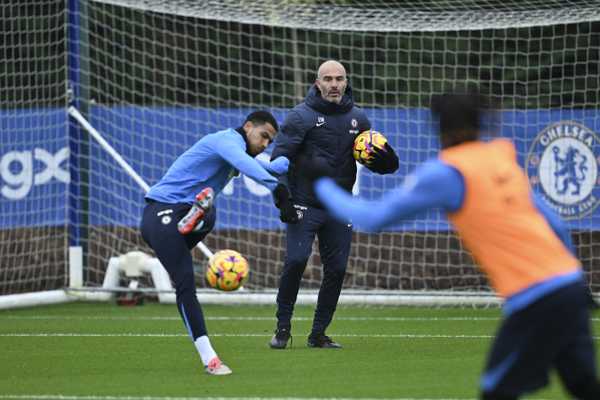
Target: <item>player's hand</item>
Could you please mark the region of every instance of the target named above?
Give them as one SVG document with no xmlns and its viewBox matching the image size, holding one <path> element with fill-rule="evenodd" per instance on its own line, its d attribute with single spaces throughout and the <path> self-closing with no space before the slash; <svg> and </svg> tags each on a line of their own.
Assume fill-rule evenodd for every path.
<svg viewBox="0 0 600 400">
<path fill-rule="evenodd" d="M 365 166 L 370 170 L 379 174 L 387 174 L 395 172 L 399 166 L 399 161 L 397 156 L 395 152 L 391 146 L 387 143 L 385 143 L 384 149 L 380 149 L 374 146 L 373 149 L 375 155 L 372 161 L 368 164 Z"/>
<path fill-rule="evenodd" d="M 286 186 L 282 184 L 278 184 L 273 193 L 275 203 L 276 207 L 280 209 L 280 220 L 285 223 L 292 224 L 296 224 L 299 220 L 298 215 L 294 206 L 289 192 Z"/>
<path fill-rule="evenodd" d="M 278 157 L 269 163 L 269 167 L 272 172 L 277 175 L 279 175 L 287 173 L 288 171 L 289 166 L 290 162 L 288 158 L 284 156 L 282 156 Z"/>
<path fill-rule="evenodd" d="M 334 174 L 334 169 L 324 157 L 321 157 L 314 154 L 309 155 L 304 155 L 299 157 L 296 162 L 297 164 L 297 168 L 300 174 L 308 179 L 308 180 L 313 181 L 323 177 L 332 177 Z"/>
<path fill-rule="evenodd" d="M 283 203 L 280 209 L 280 220 L 285 223 L 290 224 L 295 224 L 299 222 L 298 214 L 291 200 L 288 202 Z"/>
</svg>

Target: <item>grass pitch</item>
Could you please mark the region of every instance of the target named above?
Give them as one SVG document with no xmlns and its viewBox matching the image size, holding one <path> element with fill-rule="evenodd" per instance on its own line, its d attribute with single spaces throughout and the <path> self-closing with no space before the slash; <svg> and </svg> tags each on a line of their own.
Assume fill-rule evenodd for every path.
<svg viewBox="0 0 600 400">
<path fill-rule="evenodd" d="M 297 307 L 292 329 L 293 343 L 290 349 L 272 350 L 267 345 L 275 325 L 274 306 L 203 306 L 212 343 L 221 357 L 234 371 L 232 376 L 218 377 L 206 375 L 174 305 L 148 304 L 136 307 L 119 307 L 112 304 L 75 303 L 0 312 L 0 399 L 87 400 L 166 400 L 222 398 L 355 399 L 477 399 L 479 375 L 500 317 L 499 309 L 368 307 L 339 307 L 328 334 L 345 347 L 340 350 L 307 348 L 306 341 L 312 321 L 313 307 Z M 558 381 L 553 375 L 551 387 L 528 397 L 532 399 L 567 399 Z M 598 330 L 599 322 L 594 320 L 594 331 Z"/>
</svg>

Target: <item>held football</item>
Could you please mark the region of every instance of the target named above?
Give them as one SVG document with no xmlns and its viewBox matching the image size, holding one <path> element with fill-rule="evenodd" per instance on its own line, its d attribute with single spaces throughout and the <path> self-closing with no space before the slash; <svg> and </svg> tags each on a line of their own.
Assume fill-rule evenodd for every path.
<svg viewBox="0 0 600 400">
<path fill-rule="evenodd" d="M 373 148 L 384 149 L 387 140 L 382 133 L 372 130 L 361 132 L 355 139 L 353 149 L 353 155 L 356 161 L 362 164 L 367 165 L 371 162 L 375 154 Z"/>
</svg>

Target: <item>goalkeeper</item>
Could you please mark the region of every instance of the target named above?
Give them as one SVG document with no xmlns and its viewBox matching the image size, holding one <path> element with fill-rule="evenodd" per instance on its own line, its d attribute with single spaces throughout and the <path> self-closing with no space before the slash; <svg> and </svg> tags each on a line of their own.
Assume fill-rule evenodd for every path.
<svg viewBox="0 0 600 400">
<path fill-rule="evenodd" d="M 315 189 L 318 197 L 332 214 L 341 221 L 349 219 L 356 225 L 371 231 L 377 231 L 432 207 L 444 209 L 462 240 L 489 278 L 492 286 L 505 300 L 503 307 L 504 318 L 488 357 L 487 364 L 480 380 L 481 398 L 487 400 L 511 400 L 547 385 L 549 370 L 554 367 L 568 391 L 577 399 L 600 399 L 600 386 L 597 376 L 593 339 L 591 335 L 589 309 L 593 302 L 584 281 L 581 265 L 574 255 L 569 233 L 560 219 L 530 191 L 527 178 L 517 162 L 515 146 L 507 139 L 495 139 L 485 143 L 479 139 L 481 97 L 473 94 L 450 94 L 433 98 L 432 110 L 439 120 L 441 150 L 439 158 L 425 163 L 406 179 L 404 186 L 376 201 L 355 200 L 331 180 L 324 177 L 316 182 Z"/>
<path fill-rule="evenodd" d="M 230 369 L 222 363 L 210 343 L 202 311 L 197 299 L 191 251 L 214 227 L 217 212 L 213 204 L 214 198 L 233 177 L 242 173 L 272 190 L 276 204 L 282 216 L 293 222 L 296 214 L 286 188 L 278 183 L 275 176 L 287 172 L 289 161 L 283 156 L 268 163 L 253 158 L 265 150 L 277 135 L 278 125 L 274 117 L 267 111 L 255 111 L 248 116 L 240 128 L 228 129 L 204 136 L 189 149 L 177 158 L 160 181 L 151 188 L 146 196 L 147 204 L 143 212 L 141 231 L 143 238 L 153 250 L 175 284 L 177 308 L 209 375 L 226 375 L 231 373 Z"/>
</svg>

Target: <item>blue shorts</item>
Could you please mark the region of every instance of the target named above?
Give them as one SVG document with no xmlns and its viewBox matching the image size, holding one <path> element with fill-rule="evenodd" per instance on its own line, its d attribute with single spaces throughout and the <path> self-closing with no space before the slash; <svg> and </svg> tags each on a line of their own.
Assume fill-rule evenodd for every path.
<svg viewBox="0 0 600 400">
<path fill-rule="evenodd" d="M 592 303 L 588 289 L 580 281 L 557 289 L 521 310 L 510 315 L 503 321 L 488 357 L 486 367 L 481 380 L 482 393 L 496 393 L 511 398 L 540 388 L 548 384 L 550 370 L 555 367 L 566 388 L 580 386 L 596 380 L 596 362 L 593 340 L 591 335 L 589 310 Z"/>
</svg>

